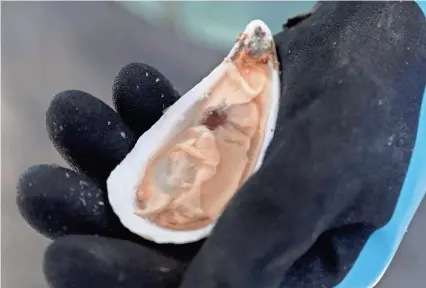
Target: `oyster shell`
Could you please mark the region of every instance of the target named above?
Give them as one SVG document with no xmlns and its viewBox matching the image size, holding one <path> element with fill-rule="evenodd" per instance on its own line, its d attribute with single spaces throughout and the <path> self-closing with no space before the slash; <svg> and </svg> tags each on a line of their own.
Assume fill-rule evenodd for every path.
<svg viewBox="0 0 426 288">
<path fill-rule="evenodd" d="M 108 197 L 113 210 L 127 229 L 142 237 L 158 243 L 170 243 L 181 244 L 196 241 L 208 236 L 214 226 L 215 222 L 238 189 L 262 164 L 265 152 L 273 137 L 279 104 L 280 88 L 277 57 L 271 32 L 264 22 L 255 19 L 249 23 L 226 58 L 206 77 L 164 112 L 163 116 L 147 131 L 138 140 L 134 148 L 112 172 L 107 181 Z"/>
</svg>

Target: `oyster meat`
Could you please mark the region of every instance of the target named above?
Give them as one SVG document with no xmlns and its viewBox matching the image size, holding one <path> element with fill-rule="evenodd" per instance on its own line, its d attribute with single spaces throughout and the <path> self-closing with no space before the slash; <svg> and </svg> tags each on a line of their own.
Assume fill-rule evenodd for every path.
<svg viewBox="0 0 426 288">
<path fill-rule="evenodd" d="M 279 104 L 280 90 L 278 71 L 278 62 L 272 35 L 265 23 L 259 20 L 254 20 L 249 23 L 226 58 L 209 75 L 166 110 L 161 118 L 139 138 L 135 146 L 122 162 L 113 170 L 107 181 L 108 195 L 111 206 L 124 226 L 135 234 L 158 243 L 186 243 L 196 241 L 207 236 L 229 201 L 250 176 L 255 173 L 262 163 L 266 149 L 273 137 Z"/>
</svg>

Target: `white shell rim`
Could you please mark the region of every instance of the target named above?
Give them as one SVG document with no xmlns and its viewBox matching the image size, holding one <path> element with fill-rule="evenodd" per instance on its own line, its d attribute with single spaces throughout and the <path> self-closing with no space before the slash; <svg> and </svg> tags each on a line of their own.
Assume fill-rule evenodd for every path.
<svg viewBox="0 0 426 288">
<path fill-rule="evenodd" d="M 146 239 L 161 244 L 169 243 L 178 244 L 183 244 L 197 241 L 206 237 L 210 234 L 215 224 L 215 222 L 201 229 L 186 231 L 178 231 L 164 228 L 154 224 L 149 221 L 133 213 L 136 209 L 135 200 L 135 192 L 134 188 L 139 181 L 141 173 L 151 154 L 158 148 L 158 141 L 152 139 L 164 139 L 171 131 L 174 125 L 166 125 L 169 123 L 175 123 L 180 120 L 182 115 L 197 101 L 204 95 L 206 87 L 211 87 L 224 71 L 225 67 L 230 64 L 223 60 L 211 73 L 184 95 L 177 100 L 175 104 L 168 108 L 160 119 L 147 131 L 140 137 L 134 147 L 125 158 L 111 173 L 107 181 L 108 198 L 113 211 L 118 217 L 120 221 L 129 231 Z M 269 114 L 266 125 L 264 139 L 256 165 L 254 169 L 253 173 L 259 169 L 263 161 L 266 150 L 272 140 L 275 130 L 275 126 L 278 114 L 280 94 L 280 84 L 278 71 L 274 69 L 272 61 L 268 62 L 272 72 L 272 101 Z M 272 35 L 269 29 L 263 21 L 259 20 L 253 20 L 246 27 L 245 32 L 250 35 L 254 28 L 260 26 L 267 33 L 266 36 L 272 40 Z M 235 44 L 229 55 L 235 51 Z"/>
</svg>

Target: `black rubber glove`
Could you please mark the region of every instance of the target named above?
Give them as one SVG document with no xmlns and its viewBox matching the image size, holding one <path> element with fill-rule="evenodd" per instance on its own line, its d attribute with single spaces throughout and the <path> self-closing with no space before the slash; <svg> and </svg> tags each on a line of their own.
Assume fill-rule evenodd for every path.
<svg viewBox="0 0 426 288">
<path fill-rule="evenodd" d="M 169 82 L 157 70 L 142 64 L 129 64 L 117 76 L 113 90 L 116 113 L 105 104 L 88 94 L 77 91 L 62 92 L 55 97 L 47 113 L 47 127 L 53 143 L 63 156 L 79 173 L 55 166 L 41 165 L 30 168 L 24 173 L 19 182 L 18 204 L 21 212 L 30 225 L 45 235 L 57 239 L 46 251 L 44 269 L 47 280 L 52 287 L 162 287 L 203 288 L 250 287 L 332 287 L 341 281 L 353 264 L 369 235 L 388 221 L 393 211 L 403 181 L 414 144 L 426 74 L 426 26 L 423 14 L 414 2 L 324 2 L 311 14 L 290 22 L 275 38 L 281 64 L 282 96 L 277 130 L 262 167 L 244 186 L 233 199 L 188 269 L 187 265 L 203 243 L 183 245 L 156 245 L 133 235 L 122 227 L 108 204 L 105 191 L 105 181 L 111 171 L 133 147 L 138 136 L 151 126 L 176 99 L 177 95 Z"/>
</svg>

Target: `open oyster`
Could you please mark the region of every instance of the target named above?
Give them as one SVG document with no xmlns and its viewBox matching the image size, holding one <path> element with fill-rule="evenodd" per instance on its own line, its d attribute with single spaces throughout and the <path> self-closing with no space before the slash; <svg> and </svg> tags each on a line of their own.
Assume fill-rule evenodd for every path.
<svg viewBox="0 0 426 288">
<path fill-rule="evenodd" d="M 280 92 L 277 57 L 271 31 L 261 20 L 254 20 L 249 23 L 244 32 L 240 35 L 228 56 L 205 78 L 170 107 L 156 124 L 139 138 L 134 148 L 112 172 L 107 181 L 108 195 L 111 206 L 124 226 L 132 232 L 157 243 L 173 243 L 177 244 L 193 242 L 205 237 L 211 232 L 215 222 L 238 189 L 261 165 L 268 145 L 272 139 L 276 122 Z"/>
</svg>

